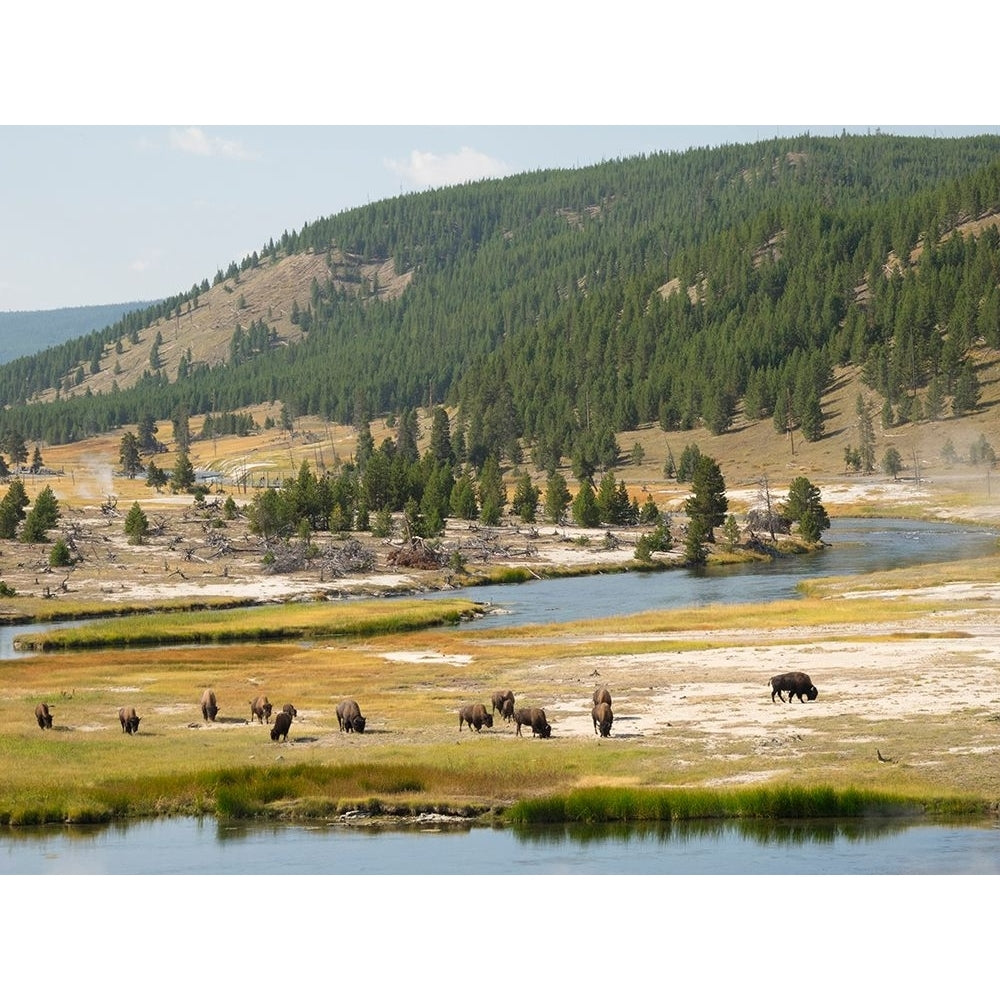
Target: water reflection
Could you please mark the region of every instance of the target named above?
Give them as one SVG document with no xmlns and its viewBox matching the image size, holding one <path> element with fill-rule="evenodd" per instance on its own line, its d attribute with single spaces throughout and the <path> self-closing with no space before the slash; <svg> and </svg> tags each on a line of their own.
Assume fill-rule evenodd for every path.
<svg viewBox="0 0 1000 1000">
<path fill-rule="evenodd" d="M 230 874 L 321 875 L 570 874 L 574 875 L 723 874 L 1000 874 L 1000 826 L 996 822 L 975 824 L 908 823 L 896 820 L 786 822 L 782 823 L 685 821 L 672 823 L 551 825 L 511 829 L 491 829 L 452 824 L 413 829 L 355 827 L 340 823 L 278 824 L 183 818 L 93 827 L 0 831 L 0 874 Z"/>
</svg>

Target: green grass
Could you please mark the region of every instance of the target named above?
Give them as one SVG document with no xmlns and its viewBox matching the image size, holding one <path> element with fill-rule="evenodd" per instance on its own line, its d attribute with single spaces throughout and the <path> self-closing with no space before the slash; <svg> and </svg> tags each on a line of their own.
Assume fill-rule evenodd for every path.
<svg viewBox="0 0 1000 1000">
<path fill-rule="evenodd" d="M 349 602 L 345 603 L 289 605 L 248 608 L 237 614 L 209 611 L 145 614 L 20 636 L 18 649 L 35 652 L 191 644 L 290 641 L 336 637 L 361 637 L 409 631 L 456 623 L 475 614 L 476 605 L 469 601 L 443 599 L 438 601 Z"/>
<path fill-rule="evenodd" d="M 507 813 L 508 821 L 517 824 L 560 823 L 608 823 L 621 822 L 740 819 L 786 820 L 924 816 L 928 814 L 954 816 L 985 815 L 986 803 L 972 797 L 955 797 L 928 799 L 850 788 L 838 791 L 830 787 L 761 787 L 737 790 L 682 789 L 660 790 L 624 788 L 592 788 L 517 802 Z"/>
</svg>

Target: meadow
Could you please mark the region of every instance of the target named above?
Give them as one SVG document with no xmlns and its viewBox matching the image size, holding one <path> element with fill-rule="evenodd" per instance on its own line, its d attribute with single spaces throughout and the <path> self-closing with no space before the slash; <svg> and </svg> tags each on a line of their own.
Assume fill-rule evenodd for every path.
<svg viewBox="0 0 1000 1000">
<path fill-rule="evenodd" d="M 353 816 L 376 823 L 438 812 L 486 823 L 669 817 L 813 815 L 986 812 L 1000 801 L 1000 671 L 993 654 L 999 625 L 987 581 L 1000 577 L 1000 560 L 990 557 L 975 564 L 926 567 L 907 583 L 892 573 L 857 581 L 820 581 L 805 598 L 767 608 L 768 628 L 747 628 L 766 609 L 718 607 L 519 629 L 464 630 L 452 624 L 474 609 L 454 600 L 330 602 L 234 611 L 162 611 L 80 627 L 37 648 L 53 648 L 5 662 L 0 680 L 0 752 L 6 779 L 0 792 L 0 823 L 97 822 L 129 817 L 192 814 L 279 818 Z M 544 707 L 554 730 L 549 740 L 520 735 L 498 717 L 479 733 L 458 728 L 458 708 L 510 687 L 520 706 Z M 772 703 L 766 678 L 791 667 L 808 669 L 822 691 L 815 702 Z M 250 720 L 249 703 L 258 693 L 298 708 L 287 742 L 271 741 L 269 727 Z M 597 682 L 610 686 L 616 719 L 607 740 L 593 733 L 590 697 Z M 368 721 L 363 734 L 340 732 L 335 705 L 348 696 L 357 700 Z M 142 721 L 135 736 L 122 733 L 117 709 L 134 705 Z M 203 720 L 198 699 L 211 686 L 221 707 L 215 723 Z M 52 730 L 39 730 L 32 711 L 43 700 L 54 716 Z M 877 589 L 892 599 L 854 599 Z"/>
</svg>

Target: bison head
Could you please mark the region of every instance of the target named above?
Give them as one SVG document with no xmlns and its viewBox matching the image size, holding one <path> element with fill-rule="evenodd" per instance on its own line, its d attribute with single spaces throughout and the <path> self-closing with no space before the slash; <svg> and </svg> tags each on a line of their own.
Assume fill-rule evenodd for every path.
<svg viewBox="0 0 1000 1000">
<path fill-rule="evenodd" d="M 807 700 L 811 701 L 816 699 L 818 695 L 818 691 L 815 686 L 811 686 L 806 693 Z"/>
<path fill-rule="evenodd" d="M 366 721 L 365 717 L 359 715 L 353 720 L 352 725 L 354 731 L 358 733 L 363 733 L 365 728 Z"/>
</svg>

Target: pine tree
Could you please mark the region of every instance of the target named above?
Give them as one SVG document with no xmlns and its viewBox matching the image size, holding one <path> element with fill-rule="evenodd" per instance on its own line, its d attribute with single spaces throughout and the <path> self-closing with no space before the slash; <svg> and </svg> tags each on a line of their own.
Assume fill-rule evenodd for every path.
<svg viewBox="0 0 1000 1000">
<path fill-rule="evenodd" d="M 484 463 L 479 485 L 480 509 L 480 521 L 484 524 L 494 526 L 499 524 L 506 505 L 507 500 L 498 462 L 495 456 L 490 455 Z"/>
<path fill-rule="evenodd" d="M 196 478 L 194 469 L 186 449 L 181 449 L 178 454 L 170 480 L 172 493 L 189 492 L 194 485 Z"/>
<path fill-rule="evenodd" d="M 26 517 L 20 533 L 20 539 L 25 542 L 36 543 L 48 541 L 47 531 L 53 528 L 57 525 L 59 517 L 59 504 L 50 486 L 46 486 L 38 495 Z"/>
<path fill-rule="evenodd" d="M 130 543 L 134 545 L 142 544 L 149 533 L 149 521 L 137 500 L 130 509 L 124 523 L 124 529 Z"/>
<path fill-rule="evenodd" d="M 134 432 L 128 431 L 121 436 L 119 451 L 119 457 L 123 475 L 132 480 L 142 468 L 138 439 Z"/>
<path fill-rule="evenodd" d="M 556 472 L 549 475 L 547 479 L 544 498 L 544 512 L 547 519 L 556 524 L 562 524 L 567 510 L 572 499 L 567 486 L 565 479 L 560 473 Z"/>
<path fill-rule="evenodd" d="M 704 533 L 703 541 L 714 542 L 714 529 L 723 524 L 728 508 L 728 502 L 725 492 L 725 483 L 718 465 L 715 460 L 703 454 L 698 460 L 692 476 L 692 494 L 685 502 L 685 511 L 690 520 L 695 520 Z"/>
<path fill-rule="evenodd" d="M 781 514 L 790 521 L 799 523 L 799 530 L 805 540 L 811 542 L 819 541 L 823 531 L 830 527 L 829 517 L 820 500 L 820 490 L 805 477 L 799 476 L 790 483 L 788 498 L 781 508 Z"/>
<path fill-rule="evenodd" d="M 575 522 L 582 527 L 597 527 L 601 522 L 601 515 L 595 492 L 588 479 L 583 479 L 572 505 L 572 511 Z"/>
<path fill-rule="evenodd" d="M 529 474 L 525 472 L 518 477 L 515 488 L 515 492 L 511 503 L 512 511 L 526 523 L 535 523 L 537 506 L 539 501 L 540 491 L 533 483 Z"/>
</svg>

